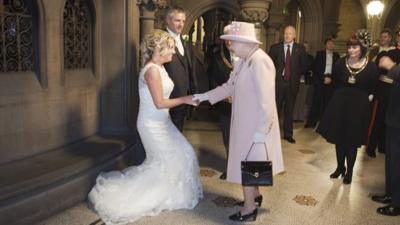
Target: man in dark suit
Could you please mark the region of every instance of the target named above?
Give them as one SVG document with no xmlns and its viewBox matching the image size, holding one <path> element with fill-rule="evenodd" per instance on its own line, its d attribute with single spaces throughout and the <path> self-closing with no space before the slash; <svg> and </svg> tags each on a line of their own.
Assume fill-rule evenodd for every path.
<svg viewBox="0 0 400 225">
<path fill-rule="evenodd" d="M 187 43 L 183 40 L 181 35 L 185 22 L 186 16 L 185 11 L 181 8 L 176 6 L 169 9 L 165 19 L 166 25 L 166 29 L 175 40 L 175 52 L 177 53 L 172 56 L 172 61 L 164 65 L 170 77 L 174 83 L 174 88 L 170 97 L 175 98 L 190 94 L 197 93 L 197 82 L 195 72 L 195 62 L 194 55 L 192 51 L 191 44 Z M 170 113 L 172 121 L 178 129 L 182 132 L 187 109 L 187 105 L 182 105 L 171 109 L 170 108 Z"/>
<path fill-rule="evenodd" d="M 280 112 L 283 106 L 284 114 L 283 131 L 284 133 L 283 138 L 291 143 L 295 143 L 295 139 L 293 137 L 293 113 L 295 101 L 299 88 L 301 74 L 305 74 L 307 69 L 307 57 L 305 49 L 303 45 L 294 42 L 296 36 L 296 32 L 294 26 L 287 26 L 284 30 L 284 41 L 271 46 L 269 54 L 274 63 L 276 71 L 276 101 L 278 112 Z"/>
<path fill-rule="evenodd" d="M 380 153 L 384 153 L 386 146 L 385 142 L 386 138 L 385 131 L 385 121 L 386 111 L 390 94 L 391 85 L 385 82 L 387 75 L 388 71 L 380 67 L 379 72 L 379 80 L 376 85 L 375 90 L 373 105 L 374 112 L 371 117 L 371 129 L 370 134 L 366 148 L 367 155 L 373 158 L 377 157 L 376 156 L 376 147 Z M 392 33 L 390 29 L 385 29 L 381 32 L 380 39 L 380 45 L 377 49 L 372 49 L 369 55 L 370 57 L 378 66 L 380 58 L 388 54 L 387 53 L 396 48 L 392 44 Z M 374 53 L 376 55 L 373 57 Z"/>
<path fill-rule="evenodd" d="M 330 37 L 325 40 L 325 50 L 319 51 L 317 52 L 314 63 L 313 83 L 314 87 L 313 102 L 305 126 L 305 128 L 315 127 L 318 122 L 321 118 L 326 107 L 333 93 L 333 85 L 330 81 L 329 77 L 331 76 L 333 67 L 336 62 L 340 57 L 338 53 L 333 51 L 334 47 L 333 41 Z"/>
<path fill-rule="evenodd" d="M 387 205 L 377 209 L 377 213 L 389 216 L 400 216 L 400 138 L 400 106 L 399 102 L 400 96 L 400 66 L 391 60 L 390 57 L 384 56 L 379 60 L 379 67 L 389 70 L 388 76 L 392 85 L 388 107 L 385 121 L 386 125 L 386 149 L 385 162 L 386 166 L 385 171 L 386 175 L 385 180 L 386 190 L 385 195 L 378 195 L 372 196 L 372 200 L 382 203 L 387 204 Z M 400 59 L 396 60 L 400 61 Z"/>
<path fill-rule="evenodd" d="M 374 44 L 368 53 L 368 56 L 370 60 L 375 62 L 378 63 L 377 58 L 378 54 L 382 52 L 382 51 L 386 51 L 386 52 L 391 50 L 395 48 L 392 45 L 392 30 L 388 28 L 384 28 L 380 33 L 379 44 Z"/>
</svg>

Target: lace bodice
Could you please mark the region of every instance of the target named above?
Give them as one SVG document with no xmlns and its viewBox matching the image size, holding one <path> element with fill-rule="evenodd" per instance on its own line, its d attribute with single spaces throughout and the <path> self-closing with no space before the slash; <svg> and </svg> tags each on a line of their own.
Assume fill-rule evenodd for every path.
<svg viewBox="0 0 400 225">
<path fill-rule="evenodd" d="M 144 66 L 140 72 L 139 76 L 139 80 L 138 84 L 140 100 L 139 112 L 141 112 L 149 116 L 153 115 L 156 117 L 153 119 L 161 118 L 165 118 L 165 116 L 168 116 L 168 109 L 160 109 L 162 110 L 157 109 L 154 103 L 144 76 L 144 75 L 149 68 L 154 66 L 154 67 L 158 68 L 162 82 L 163 94 L 164 98 L 169 98 L 170 95 L 173 89 L 174 85 L 167 72 L 165 68 L 153 63 L 149 63 Z"/>
</svg>

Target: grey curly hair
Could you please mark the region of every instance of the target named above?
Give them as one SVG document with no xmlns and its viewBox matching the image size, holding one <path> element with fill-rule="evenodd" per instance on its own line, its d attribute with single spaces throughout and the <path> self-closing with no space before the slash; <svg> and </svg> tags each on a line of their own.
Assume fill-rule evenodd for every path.
<svg viewBox="0 0 400 225">
<path fill-rule="evenodd" d="M 141 45 L 142 59 L 142 63 L 143 65 L 149 61 L 153 56 L 154 53 L 157 48 L 159 49 L 161 55 L 163 55 L 169 52 L 171 48 L 173 49 L 175 45 L 175 40 L 170 36 L 168 32 L 162 30 L 156 29 L 151 33 L 147 35 L 146 36 Z"/>
</svg>

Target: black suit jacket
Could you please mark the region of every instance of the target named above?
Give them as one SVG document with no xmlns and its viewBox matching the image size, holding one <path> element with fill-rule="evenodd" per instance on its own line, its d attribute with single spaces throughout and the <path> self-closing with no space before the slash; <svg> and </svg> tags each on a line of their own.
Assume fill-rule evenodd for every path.
<svg viewBox="0 0 400 225">
<path fill-rule="evenodd" d="M 307 55 L 305 49 L 303 45 L 297 43 L 293 43 L 293 48 L 291 52 L 291 61 L 290 69 L 291 73 L 289 83 L 293 94 L 297 94 L 299 87 L 300 82 L 301 74 L 305 74 L 307 70 Z M 276 72 L 276 88 L 280 88 L 284 85 L 283 73 L 285 65 L 285 58 L 284 47 L 283 42 L 281 42 L 271 46 L 269 53 L 269 55 L 273 61 L 275 66 Z"/>
<path fill-rule="evenodd" d="M 224 61 L 224 57 L 228 63 L 231 63 L 231 58 L 229 50 L 223 44 L 218 46 L 214 46 L 213 53 L 210 57 L 210 61 L 208 69 L 208 73 L 210 77 L 214 87 L 210 87 L 212 89 L 223 84 L 228 81 L 232 70 Z M 220 114 L 227 116 L 231 116 L 231 103 L 225 101 L 221 101 L 217 103 L 217 107 Z"/>
<path fill-rule="evenodd" d="M 314 80 L 315 84 L 322 83 L 324 78 L 324 74 L 326 65 L 326 50 L 321 50 L 323 51 L 318 51 L 316 55 L 314 67 Z M 333 52 L 332 59 L 332 70 L 337 60 L 341 58 L 337 52 Z"/>
<path fill-rule="evenodd" d="M 195 70 L 196 72 L 195 66 L 196 62 L 191 45 L 191 44 L 186 43 L 181 39 L 182 43 L 184 47 L 184 56 L 181 55 L 176 46 L 175 49 L 176 54 L 173 55 L 171 62 L 164 64 L 164 66 L 170 77 L 174 83 L 174 88 L 172 92 L 170 97 L 173 98 L 184 96 L 189 93 L 193 94 L 198 92 L 197 80 Z"/>
<path fill-rule="evenodd" d="M 396 66 L 388 72 L 388 75 L 392 77 L 394 81 L 393 85 L 392 86 L 389 102 L 386 113 L 386 124 L 391 127 L 400 128 L 400 66 L 399 64 Z M 400 58 L 396 58 L 397 63 L 399 63 L 400 59 Z M 398 55 L 400 53 L 399 49 L 398 51 Z"/>
</svg>

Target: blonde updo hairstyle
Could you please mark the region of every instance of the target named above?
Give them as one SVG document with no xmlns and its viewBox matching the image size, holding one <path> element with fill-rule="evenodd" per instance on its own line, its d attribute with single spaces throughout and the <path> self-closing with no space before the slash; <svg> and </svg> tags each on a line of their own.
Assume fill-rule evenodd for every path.
<svg viewBox="0 0 400 225">
<path fill-rule="evenodd" d="M 168 32 L 162 30 L 156 29 L 151 33 L 147 35 L 141 45 L 142 57 L 142 64 L 146 64 L 152 58 L 154 53 L 156 49 L 158 49 L 160 53 L 160 55 L 164 55 L 170 53 L 171 49 L 174 49 L 175 45 L 175 40 L 170 36 Z"/>
</svg>

